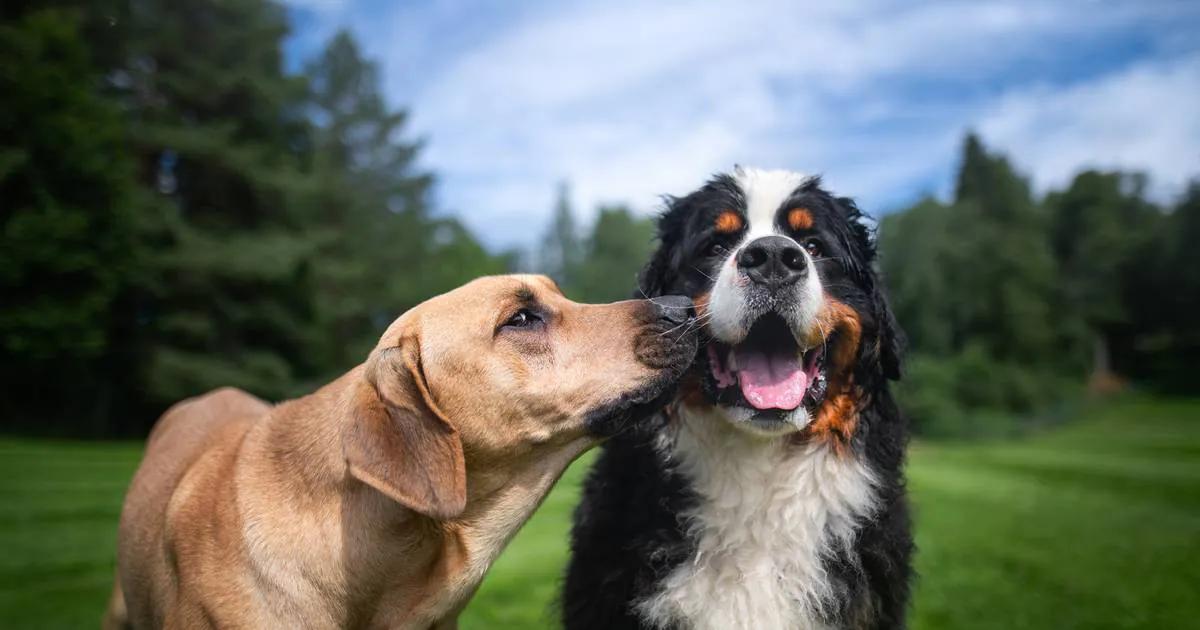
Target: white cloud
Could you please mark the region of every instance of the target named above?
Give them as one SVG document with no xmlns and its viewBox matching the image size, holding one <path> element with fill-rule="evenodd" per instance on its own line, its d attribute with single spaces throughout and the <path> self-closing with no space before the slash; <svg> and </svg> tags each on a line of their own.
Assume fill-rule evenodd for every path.
<svg viewBox="0 0 1200 630">
<path fill-rule="evenodd" d="M 1007 95 L 981 116 L 980 131 L 985 140 L 1007 151 L 1023 170 L 1032 174 L 1039 190 L 1064 186 L 1082 167 L 1141 170 L 1151 174 L 1151 193 L 1165 201 L 1182 191 L 1188 179 L 1200 175 L 1200 53 L 1174 60 L 1139 64 L 1121 72 L 1067 87 L 1037 86 Z"/>
<path fill-rule="evenodd" d="M 836 191 L 861 198 L 869 210 L 885 209 L 929 188 L 944 190 L 961 133 L 973 125 L 1052 184 L 1093 159 L 1147 168 L 1167 189 L 1196 168 L 1186 145 L 1195 146 L 1196 66 L 1159 61 L 1063 88 L 1061 79 L 1036 86 L 1021 76 L 1053 63 L 1066 46 L 1097 46 L 1137 24 L 1162 25 L 1164 47 L 1190 46 L 1172 34 L 1197 13 L 1176 3 L 1129 2 L 1081 12 L 1074 3 L 902 2 L 859 0 L 810 6 L 769 0 L 734 4 L 702 2 L 552 4 L 514 16 L 484 16 L 485 24 L 471 22 L 478 12 L 458 5 L 437 4 L 427 10 L 395 9 L 390 16 L 358 15 L 351 22 L 369 22 L 367 48 L 383 62 L 396 102 L 412 106 L 414 130 L 430 139 L 422 161 L 440 175 L 439 194 L 443 207 L 459 213 L 489 243 L 500 246 L 532 243 L 550 212 L 556 182 L 570 180 L 577 209 L 587 218 L 597 202 L 626 200 L 643 212 L 655 207 L 660 193 L 687 193 L 713 172 L 740 163 L 821 172 Z M 1061 111 L 1079 112 L 1070 121 Z"/>
</svg>

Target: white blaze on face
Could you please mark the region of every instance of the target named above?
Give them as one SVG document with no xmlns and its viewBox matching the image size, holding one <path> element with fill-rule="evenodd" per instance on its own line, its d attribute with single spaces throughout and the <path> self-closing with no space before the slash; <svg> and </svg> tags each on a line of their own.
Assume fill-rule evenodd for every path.
<svg viewBox="0 0 1200 630">
<path fill-rule="evenodd" d="M 747 244 L 761 237 L 775 235 L 792 238 L 778 227 L 777 216 L 783 205 L 796 189 L 810 179 L 806 175 L 790 171 L 746 169 L 738 167 L 733 175 L 745 197 L 747 227 L 746 234 L 722 264 L 710 295 L 709 310 L 711 314 L 710 329 L 715 337 L 725 343 L 734 344 L 743 340 L 753 322 L 754 314 L 750 313 L 744 290 L 750 281 L 738 268 L 736 261 L 738 255 Z M 786 301 L 790 304 L 789 312 L 780 313 L 795 331 L 803 331 L 814 325 L 823 302 L 823 291 L 818 273 L 809 254 L 804 252 L 808 272 L 804 280 L 788 290 L 796 291 L 795 299 Z"/>
<path fill-rule="evenodd" d="M 753 303 L 749 290 L 753 282 L 737 266 L 737 257 L 748 244 L 762 237 L 781 236 L 791 240 L 791 236 L 779 227 L 778 216 L 793 193 L 809 179 L 806 175 L 787 171 L 766 171 L 738 168 L 733 175 L 744 197 L 747 226 L 745 235 L 722 264 L 715 279 L 709 302 L 709 330 L 716 339 L 731 346 L 743 343 L 755 321 L 770 309 L 783 318 L 795 338 L 810 339 L 824 301 L 824 293 L 819 275 L 811 257 L 800 244 L 795 244 L 803 253 L 807 270 L 803 279 L 783 289 L 792 295 L 775 295 L 771 305 L 762 304 L 763 295 L 757 291 Z M 754 407 L 790 409 L 784 423 L 765 429 L 747 423 L 757 412 L 740 406 L 719 406 L 718 410 L 731 421 L 749 431 L 778 435 L 801 429 L 811 420 L 808 410 L 799 402 L 815 374 L 795 371 L 804 368 L 802 355 L 793 360 L 752 353 L 743 358 L 750 360 L 746 365 L 738 365 L 737 349 L 730 351 L 725 364 L 738 373 L 725 375 L 739 385 L 746 400 Z M 790 377 L 778 378 L 789 369 Z"/>
</svg>

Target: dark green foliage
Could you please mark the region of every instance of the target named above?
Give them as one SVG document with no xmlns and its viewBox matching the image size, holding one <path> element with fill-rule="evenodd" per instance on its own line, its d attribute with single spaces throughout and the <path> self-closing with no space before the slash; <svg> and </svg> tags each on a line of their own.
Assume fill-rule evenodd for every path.
<svg viewBox="0 0 1200 630">
<path fill-rule="evenodd" d="M 1188 199 L 1169 217 L 1146 199 L 1144 175 L 1084 171 L 1065 190 L 1034 200 L 1028 185 L 1003 156 L 989 153 L 976 136 L 967 136 L 954 199 L 947 205 L 931 198 L 884 218 L 880 230 L 883 269 L 898 319 L 906 329 L 911 347 L 907 373 L 897 393 L 918 429 L 926 433 L 972 435 L 1009 432 L 1016 426 L 986 428 L 988 422 L 1011 425 L 1012 414 L 1029 420 L 1077 395 L 1088 373 L 1093 392 L 1120 385 L 1123 378 L 1133 377 L 1160 384 L 1171 378 L 1200 344 L 1189 344 L 1190 318 L 1173 315 L 1194 312 L 1198 286 L 1186 279 L 1199 261 L 1192 261 L 1200 225 L 1188 226 Z"/>
<path fill-rule="evenodd" d="M 1200 179 L 1191 183 L 1172 212 L 1158 221 L 1154 234 L 1135 255 L 1129 267 L 1130 277 L 1127 304 L 1131 317 L 1130 327 L 1138 334 L 1134 335 L 1131 371 L 1133 375 L 1173 391 L 1194 392 L 1198 389 L 1194 375 L 1195 366 L 1200 363 L 1200 327 L 1197 323 L 1197 314 L 1200 310 L 1200 235 Z"/>
<path fill-rule="evenodd" d="M 1047 237 L 1048 221 L 1040 205 L 1033 200 L 1028 183 L 1015 172 L 1003 156 L 989 154 L 973 134 L 965 140 L 955 199 L 949 206 L 928 198 L 907 211 L 886 216 L 881 225 L 882 264 L 898 319 L 908 332 L 912 353 L 909 372 L 898 393 L 919 429 L 942 432 L 956 424 L 965 426 L 965 417 L 987 410 L 1027 413 L 1058 398 L 1059 375 L 1074 369 L 1079 357 L 1077 315 L 1061 308 L 1059 272 Z"/>
<path fill-rule="evenodd" d="M 380 325 L 424 299 L 479 275 L 504 272 L 504 264 L 490 255 L 453 219 L 431 217 L 427 205 L 432 176 L 417 171 L 413 163 L 420 145 L 399 139 L 408 115 L 404 111 L 390 109 L 383 98 L 377 66 L 363 58 L 351 36 L 345 30 L 334 37 L 321 56 L 308 66 L 314 147 L 310 170 L 315 192 L 305 207 L 314 233 L 320 235 L 316 258 L 311 266 L 313 295 L 320 331 L 314 349 L 323 348 L 323 365 L 336 372 L 360 362 L 382 333 Z"/>
<path fill-rule="evenodd" d="M 55 411 L 73 413 L 78 424 L 92 429 L 105 410 L 86 403 L 105 403 L 110 384 L 102 372 L 114 347 L 114 321 L 109 315 L 135 270 L 136 256 L 132 165 L 122 152 L 123 130 L 117 107 L 95 93 L 101 79 L 80 36 L 80 15 L 65 10 L 38 10 L 0 26 L 0 94 L 4 95 L 0 113 L 0 296 L 0 378 L 8 391 L 0 397 L 0 413 L 11 417 L 17 409 L 46 400 L 64 402 Z M 28 415 L 29 421 L 41 423 L 49 414 Z"/>
<path fill-rule="evenodd" d="M 633 297 L 638 273 L 652 251 L 655 226 L 650 218 L 636 216 L 625 206 L 601 206 L 589 233 L 581 239 L 569 200 L 569 188 L 565 182 L 559 186 L 556 204 L 547 230 L 537 252 L 534 271 L 551 276 L 569 298 L 586 302 L 609 302 Z"/>
<path fill-rule="evenodd" d="M 70 354 L 84 359 L 99 356 L 109 344 L 107 313 L 130 266 L 131 235 L 129 209 L 132 185 L 130 165 L 120 155 L 122 128 L 115 107 L 93 93 L 99 78 L 79 37 L 78 17 L 69 13 L 48 11 L 32 13 L 12 24 L 0 26 L 0 93 L 5 94 L 5 106 L 0 112 L 0 212 L 0 286 L 6 305 L 0 316 L 0 351 L 13 360 L 45 359 Z"/>
<path fill-rule="evenodd" d="M 508 261 L 488 254 L 456 220 L 435 216 L 427 207 L 431 176 L 412 167 L 420 145 L 402 139 L 406 113 L 388 108 L 380 91 L 379 73 L 343 32 L 301 77 L 284 73 L 280 48 L 288 28 L 282 8 L 262 0 L 105 1 L 52 12 L 14 6 L 12 22 L 1 28 L 0 181 L 3 194 L 0 282 L 6 306 L 0 314 L 4 414 L 25 419 L 36 431 L 75 434 L 139 434 L 170 403 L 221 385 L 236 385 L 273 400 L 305 390 L 362 359 L 391 319 L 419 301 L 481 274 L 503 272 Z"/>
<path fill-rule="evenodd" d="M 653 249 L 654 227 L 652 219 L 634 216 L 627 208 L 620 206 L 609 206 L 600 208 L 591 234 L 585 244 L 585 254 L 577 269 L 575 290 L 581 300 L 589 302 L 610 302 L 633 297 L 637 274 Z"/>
<path fill-rule="evenodd" d="M 280 47 L 288 29 L 282 7 L 262 0 L 51 1 L 7 3 L 0 13 L 0 187 L 0 411 L 36 431 L 85 435 L 142 433 L 167 404 L 219 385 L 234 384 L 271 399 L 303 391 L 360 361 L 390 319 L 419 301 L 477 276 L 513 268 L 514 254 L 492 255 L 456 220 L 430 209 L 431 175 L 414 166 L 421 144 L 405 138 L 407 113 L 386 104 L 377 66 L 364 59 L 349 34 L 340 32 L 300 76 L 284 72 Z M 920 428 L 951 427 L 999 411 L 1036 415 L 1091 372 L 1194 391 L 1189 367 L 1200 361 L 1200 328 L 1194 324 L 1200 293 L 1200 184 L 1193 185 L 1174 210 L 1166 213 L 1145 200 L 1143 176 L 1084 172 L 1067 189 L 1038 201 L 1007 160 L 968 135 L 952 201 L 926 200 L 881 222 L 882 268 L 910 342 L 910 370 L 899 392 Z M 651 245 L 651 222 L 618 207 L 602 208 L 589 232 L 577 226 L 564 183 L 536 264 L 577 300 L 604 301 L 629 297 Z"/>
<path fill-rule="evenodd" d="M 1129 304 L 1145 265 L 1140 259 L 1152 242 L 1155 229 L 1162 220 L 1161 212 L 1144 199 L 1145 177 L 1138 175 L 1087 171 L 1078 175 L 1067 190 L 1049 195 L 1045 201 L 1052 217 L 1050 240 L 1060 268 L 1064 308 L 1081 318 L 1081 333 L 1092 346 L 1092 379 L 1109 377 L 1113 372 L 1128 373 L 1136 362 L 1133 345 L 1140 333 Z"/>
<path fill-rule="evenodd" d="M 555 206 L 549 227 L 543 238 L 535 263 L 539 272 L 551 276 L 565 292 L 575 284 L 577 268 L 582 258 L 582 249 L 580 245 L 578 230 L 569 198 L 569 185 L 563 181 L 558 188 Z"/>
</svg>

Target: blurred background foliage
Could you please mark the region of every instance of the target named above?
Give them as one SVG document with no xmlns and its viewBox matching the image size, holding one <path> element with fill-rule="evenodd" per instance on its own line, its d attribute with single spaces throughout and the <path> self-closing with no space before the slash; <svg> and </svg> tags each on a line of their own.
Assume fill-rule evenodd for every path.
<svg viewBox="0 0 1200 630">
<path fill-rule="evenodd" d="M 1200 269 L 1188 244 L 1200 236 L 1197 230 L 1200 185 L 1193 184 L 1175 207 L 1161 207 L 1146 199 L 1146 177 L 1137 173 L 1085 171 L 1077 175 L 1065 190 L 1052 191 L 1039 200 L 1004 156 L 990 153 L 973 134 L 965 138 L 954 196 L 948 204 L 929 197 L 906 209 L 884 216 L 879 226 L 882 269 L 897 316 L 907 332 L 910 350 L 906 376 L 899 389 L 901 402 L 920 433 L 963 435 L 1011 432 L 1035 421 L 1061 417 L 1080 393 L 1109 394 L 1135 384 L 1155 390 L 1195 393 L 1195 386 L 1185 381 L 1186 367 L 1200 356 L 1199 328 L 1192 315 L 1200 292 Z"/>
<path fill-rule="evenodd" d="M 578 225 L 565 181 L 545 235 L 534 252 L 490 252 L 445 208 L 434 208 L 430 194 L 435 175 L 417 166 L 423 142 L 406 134 L 407 112 L 384 102 L 379 71 L 345 31 L 333 37 L 321 55 L 297 74 L 284 71 L 281 49 L 288 25 L 280 7 L 258 0 L 17 2 L 0 7 L 0 362 L 0 412 L 9 431 L 93 437 L 142 435 L 168 403 L 229 383 L 274 400 L 306 391 L 360 361 L 391 318 L 425 298 L 483 274 L 529 269 L 551 274 L 576 300 L 605 301 L 631 297 L 635 274 L 653 246 L 653 222 L 618 204 L 601 208 L 591 226 Z M 1168 208 L 1147 200 L 1144 175 L 1085 171 L 1065 189 L 1039 197 L 1007 161 L 968 135 L 951 201 L 929 198 L 881 218 L 882 271 L 909 339 L 910 359 L 900 395 L 918 430 L 932 436 L 1004 433 L 1053 414 L 1083 392 L 1120 389 L 1130 382 L 1153 389 L 1188 389 L 1185 367 L 1200 357 L 1200 334 L 1194 320 L 1200 288 L 1200 184 Z"/>
</svg>

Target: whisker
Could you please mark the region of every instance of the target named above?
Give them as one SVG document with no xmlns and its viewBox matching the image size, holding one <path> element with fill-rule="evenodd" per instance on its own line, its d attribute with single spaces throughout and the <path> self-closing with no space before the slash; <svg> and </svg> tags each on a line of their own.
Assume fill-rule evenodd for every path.
<svg viewBox="0 0 1200 630">
<path fill-rule="evenodd" d="M 685 334 L 690 331 L 695 327 L 705 322 L 711 317 L 711 313 L 706 313 L 700 316 L 692 318 L 659 334 L 659 337 L 665 336 L 685 326 L 688 328 L 683 333 Z"/>
<path fill-rule="evenodd" d="M 693 306 L 682 306 L 666 304 L 656 301 L 656 298 L 647 295 L 644 290 L 639 287 L 637 291 L 641 294 L 642 298 L 661 308 L 674 309 L 691 309 Z M 660 298 L 662 296 L 656 296 Z"/>
</svg>

